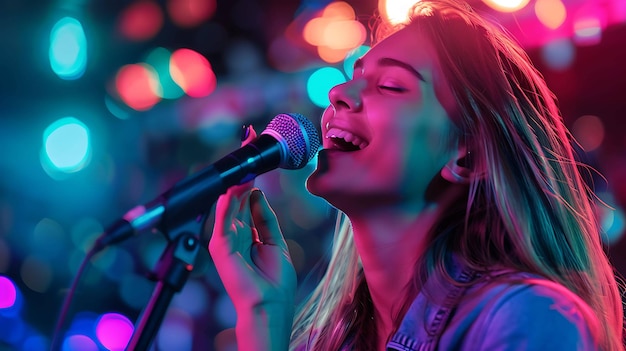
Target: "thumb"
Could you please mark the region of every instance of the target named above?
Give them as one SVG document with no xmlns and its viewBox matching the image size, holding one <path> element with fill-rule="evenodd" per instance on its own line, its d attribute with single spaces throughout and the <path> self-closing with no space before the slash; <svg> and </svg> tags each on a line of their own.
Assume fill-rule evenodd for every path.
<svg viewBox="0 0 626 351">
<path fill-rule="evenodd" d="M 258 189 L 253 189 L 250 195 L 250 207 L 254 226 L 257 230 L 260 238 L 264 244 L 280 246 L 284 248 L 288 248 L 281 231 L 277 218 L 275 214 L 262 191 Z"/>
</svg>

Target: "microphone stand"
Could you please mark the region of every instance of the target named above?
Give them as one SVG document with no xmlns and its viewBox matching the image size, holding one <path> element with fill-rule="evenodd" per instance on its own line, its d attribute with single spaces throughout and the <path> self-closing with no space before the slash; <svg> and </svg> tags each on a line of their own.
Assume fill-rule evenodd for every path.
<svg viewBox="0 0 626 351">
<path fill-rule="evenodd" d="M 185 227 L 178 229 L 176 235 L 171 239 L 155 267 L 154 278 L 157 282 L 150 299 L 140 316 L 137 322 L 132 336 L 126 349 L 128 351 L 147 351 L 151 344 L 162 322 L 171 301 L 175 293 L 181 291 L 191 272 L 199 249 L 199 239 L 195 233 L 199 233 L 204 223 L 204 216 L 199 216 L 196 221 L 189 223 Z"/>
</svg>

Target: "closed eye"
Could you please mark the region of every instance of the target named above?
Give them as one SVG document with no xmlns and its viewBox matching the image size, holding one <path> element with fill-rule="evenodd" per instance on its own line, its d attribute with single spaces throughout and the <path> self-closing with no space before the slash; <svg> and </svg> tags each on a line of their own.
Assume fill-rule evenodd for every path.
<svg viewBox="0 0 626 351">
<path fill-rule="evenodd" d="M 401 87 L 393 86 L 379 85 L 379 89 L 384 90 L 386 90 L 394 92 L 402 92 L 406 91 L 406 89 Z"/>
</svg>

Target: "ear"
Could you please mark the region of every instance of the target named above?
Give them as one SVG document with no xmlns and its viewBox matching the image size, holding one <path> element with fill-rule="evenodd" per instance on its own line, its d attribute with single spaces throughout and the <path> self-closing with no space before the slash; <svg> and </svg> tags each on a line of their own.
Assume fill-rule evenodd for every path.
<svg viewBox="0 0 626 351">
<path fill-rule="evenodd" d="M 451 183 L 456 184 L 469 184 L 473 177 L 474 173 L 467 163 L 469 163 L 467 158 L 469 154 L 465 146 L 460 146 L 455 154 L 441 170 L 441 176 L 446 180 Z"/>
</svg>

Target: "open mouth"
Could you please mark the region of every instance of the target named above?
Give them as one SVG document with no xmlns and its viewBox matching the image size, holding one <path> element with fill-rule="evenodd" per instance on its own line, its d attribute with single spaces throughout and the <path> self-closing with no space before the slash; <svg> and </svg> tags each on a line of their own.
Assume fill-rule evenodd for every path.
<svg viewBox="0 0 626 351">
<path fill-rule="evenodd" d="M 369 143 L 365 140 L 358 136 L 348 131 L 336 128 L 330 128 L 327 134 L 327 138 L 332 142 L 334 148 L 342 151 L 351 152 L 361 150 L 365 148 Z"/>
<path fill-rule="evenodd" d="M 332 142 L 334 147 L 342 151 L 351 152 L 361 150 L 360 146 L 347 141 L 345 139 L 338 137 L 330 137 L 331 142 Z"/>
</svg>

